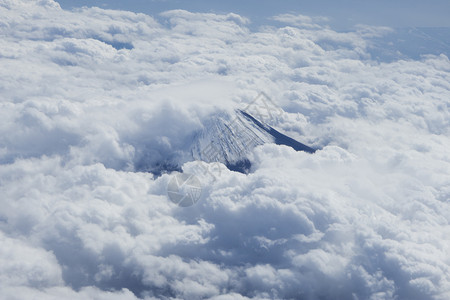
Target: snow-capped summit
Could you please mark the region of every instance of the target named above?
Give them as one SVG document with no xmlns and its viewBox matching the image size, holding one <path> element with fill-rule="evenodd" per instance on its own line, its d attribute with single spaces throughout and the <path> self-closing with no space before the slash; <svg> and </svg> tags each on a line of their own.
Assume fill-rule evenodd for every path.
<svg viewBox="0 0 450 300">
<path fill-rule="evenodd" d="M 256 146 L 268 143 L 272 143 L 286 145 L 291 147 L 298 151 L 302 151 L 313 153 L 315 150 L 281 133 L 265 123 L 259 120 L 247 111 L 240 110 L 236 110 L 230 113 L 223 111 L 214 114 L 203 123 L 202 129 L 197 132 L 187 134 L 183 143 L 183 147 L 176 149 L 168 149 L 161 147 L 150 146 L 139 150 L 139 158 L 135 164 L 136 170 L 153 173 L 158 176 L 164 173 L 174 171 L 182 171 L 181 167 L 185 162 L 196 160 L 209 163 L 214 162 L 219 162 L 224 164 L 231 170 L 247 173 L 251 166 L 248 155 Z"/>
<path fill-rule="evenodd" d="M 229 169 L 242 172 L 246 172 L 250 166 L 247 156 L 249 151 L 255 147 L 267 143 L 272 143 L 288 145 L 298 151 L 305 151 L 313 154 L 315 150 L 283 134 L 266 124 L 258 120 L 247 112 L 240 110 L 236 110 L 234 115 L 226 113 L 221 113 L 216 115 L 204 124 L 204 129 L 197 134 L 192 146 L 191 151 L 193 159 L 208 162 L 220 162 L 226 165 Z"/>
</svg>

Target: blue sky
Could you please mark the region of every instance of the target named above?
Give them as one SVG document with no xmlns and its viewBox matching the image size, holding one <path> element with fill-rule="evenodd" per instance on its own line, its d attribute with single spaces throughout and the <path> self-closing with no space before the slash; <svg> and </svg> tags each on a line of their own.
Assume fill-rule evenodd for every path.
<svg viewBox="0 0 450 300">
<path fill-rule="evenodd" d="M 226 1 L 215 1 L 195 0 L 191 1 L 169 0 L 132 0 L 128 1 L 82 0 L 78 1 L 70 0 L 57 0 L 63 8 L 86 6 L 96 6 L 105 8 L 129 10 L 154 15 L 166 10 L 175 9 L 183 9 L 195 12 L 209 12 L 222 13 L 233 12 L 248 17 L 256 25 L 265 23 L 268 17 L 283 13 L 297 13 L 312 16 L 327 16 L 330 20 L 330 25 L 337 30 L 347 30 L 360 23 L 371 25 L 397 27 L 450 27 L 450 2 L 446 0 L 422 1 L 415 0 L 411 1 L 390 1 L 386 0 L 378 1 L 358 1 L 354 0 L 334 1 L 327 0 L 311 1 L 286 0 L 282 1 L 257 0 L 241 1 L 236 0 Z"/>
</svg>

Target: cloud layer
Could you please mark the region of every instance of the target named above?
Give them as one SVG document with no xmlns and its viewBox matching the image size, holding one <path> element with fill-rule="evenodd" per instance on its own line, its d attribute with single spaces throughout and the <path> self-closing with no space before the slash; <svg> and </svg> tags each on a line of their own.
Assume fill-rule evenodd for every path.
<svg viewBox="0 0 450 300">
<path fill-rule="evenodd" d="M 0 195 L 0 296 L 9 299 L 135 299 L 139 298 L 286 299 L 448 299 L 450 295 L 450 155 L 450 63 L 447 55 L 428 55 L 416 60 L 381 61 L 370 52 L 374 38 L 381 39 L 392 29 L 361 26 L 353 32 L 339 33 L 322 24 L 327 20 L 285 14 L 273 18 L 291 25 L 248 30 L 249 20 L 237 15 L 198 14 L 179 10 L 166 12 L 155 18 L 146 15 L 93 8 L 65 11 L 52 1 L 0 1 Z M 321 150 L 312 155 L 273 144 L 258 146 L 250 155 L 253 170 L 247 175 L 230 171 L 222 165 L 214 181 L 207 172 L 198 172 L 198 162 L 185 162 L 183 171 L 195 173 L 203 183 L 203 197 L 195 206 L 180 209 L 167 198 L 166 189 L 171 173 L 156 177 L 146 171 L 156 164 L 185 159 L 186 145 L 214 112 L 243 107 L 264 90 L 285 112 L 269 124 L 283 132 Z"/>
</svg>

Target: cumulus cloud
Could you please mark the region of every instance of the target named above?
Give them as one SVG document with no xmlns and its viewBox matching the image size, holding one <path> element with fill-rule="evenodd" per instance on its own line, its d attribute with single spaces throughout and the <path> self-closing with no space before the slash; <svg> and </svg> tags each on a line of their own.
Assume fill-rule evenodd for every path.
<svg viewBox="0 0 450 300">
<path fill-rule="evenodd" d="M 319 16 L 312 17 L 304 15 L 282 14 L 272 17 L 273 20 L 283 23 L 299 27 L 303 27 L 311 29 L 314 28 L 321 28 L 320 23 L 324 23 L 330 20 L 327 17 Z"/>
<path fill-rule="evenodd" d="M 247 28 L 249 20 L 234 14 L 201 14 L 178 10 L 165 12 L 155 18 L 143 14 L 88 8 L 65 12 L 56 2 L 48 1 L 4 1 L 0 3 L 0 169 L 0 296 L 9 299 L 155 299 L 164 298 L 259 299 L 290 298 L 313 299 L 446 299 L 450 297 L 450 188 L 449 128 L 450 64 L 447 55 L 426 55 L 418 59 L 379 60 L 371 51 L 372 38 L 382 38 L 391 29 L 360 26 L 354 32 L 340 33 L 320 24 L 325 21 L 312 17 L 284 15 L 273 18 L 290 26 L 265 27 L 253 32 Z M 230 171 L 223 165 L 203 164 L 220 170 L 213 179 L 189 158 L 189 142 L 217 111 L 244 108 L 262 89 L 284 112 L 269 124 L 300 141 L 320 149 L 313 155 L 275 144 L 260 145 L 248 154 L 252 165 L 249 175 Z M 203 184 L 201 201 L 189 208 L 179 208 L 167 198 L 166 189 L 172 174 L 153 175 L 150 171 L 157 165 L 175 162 L 183 163 L 183 171 L 196 174 Z"/>
</svg>

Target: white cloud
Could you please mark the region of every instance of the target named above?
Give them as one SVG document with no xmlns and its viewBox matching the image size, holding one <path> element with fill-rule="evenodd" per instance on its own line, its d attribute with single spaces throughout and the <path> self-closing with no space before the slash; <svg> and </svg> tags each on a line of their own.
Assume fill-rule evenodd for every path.
<svg viewBox="0 0 450 300">
<path fill-rule="evenodd" d="M 327 17 L 319 16 L 312 17 L 304 15 L 282 14 L 272 17 L 273 20 L 283 23 L 299 27 L 302 27 L 311 29 L 315 28 L 316 29 L 322 28 L 323 27 L 318 24 L 321 23 L 325 23 L 330 20 Z"/>
<path fill-rule="evenodd" d="M 450 297 L 450 225 L 449 127 L 450 63 L 445 55 L 423 57 L 419 60 L 375 61 L 368 52 L 371 37 L 380 37 L 389 29 L 360 26 L 355 32 L 339 33 L 316 23 L 324 21 L 309 17 L 285 15 L 276 18 L 295 27 L 263 28 L 253 33 L 246 27 L 249 21 L 237 15 L 200 14 L 177 10 L 164 13 L 157 19 L 141 14 L 90 8 L 64 12 L 54 1 L 3 1 L 0 5 L 0 98 L 0 244 L 0 296 L 10 299 L 90 299 L 183 298 L 242 299 L 254 298 L 443 299 Z M 287 112 L 271 124 L 305 143 L 322 149 L 313 155 L 276 145 L 262 145 L 251 152 L 252 171 L 249 175 L 228 171 L 224 166 L 214 182 L 207 174 L 197 174 L 203 183 L 203 198 L 194 206 L 183 209 L 175 206 L 165 195 L 170 174 L 157 177 L 145 172 L 160 162 L 187 162 L 186 150 L 193 135 L 216 110 L 232 110 L 252 100 L 262 89 Z M 182 165 L 186 172 L 196 172 L 194 161 Z"/>
<path fill-rule="evenodd" d="M 0 258 L 2 267 L 0 275 L 1 279 L 3 285 L 41 287 L 50 287 L 62 284 L 61 269 L 57 262 L 55 256 L 41 248 L 35 248 L 20 240 L 11 238 L 2 233 L 0 236 L 2 246 L 1 249 Z"/>
</svg>

